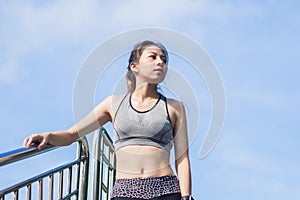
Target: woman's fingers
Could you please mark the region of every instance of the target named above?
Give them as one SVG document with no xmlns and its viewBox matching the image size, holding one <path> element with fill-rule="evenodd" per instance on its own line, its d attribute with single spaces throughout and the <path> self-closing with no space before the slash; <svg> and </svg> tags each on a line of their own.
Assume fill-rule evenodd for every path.
<svg viewBox="0 0 300 200">
<path fill-rule="evenodd" d="M 44 137 L 42 141 L 38 144 L 37 148 L 40 150 L 45 146 L 46 146 L 46 145 L 48 142 L 45 137 Z"/>
<path fill-rule="evenodd" d="M 47 143 L 47 139 L 45 135 L 41 134 L 34 134 L 26 138 L 25 139 L 23 143 L 24 148 L 25 147 L 29 147 L 36 146 L 39 148 L 37 149 L 42 149 Z"/>
<path fill-rule="evenodd" d="M 23 146 L 26 147 L 30 147 L 32 142 L 33 142 L 34 138 L 36 138 L 36 136 L 34 135 L 32 135 L 26 138 L 25 139 L 23 143 Z"/>
<path fill-rule="evenodd" d="M 28 137 L 24 139 L 23 143 L 23 147 L 27 147 L 27 145 L 29 138 Z"/>
</svg>

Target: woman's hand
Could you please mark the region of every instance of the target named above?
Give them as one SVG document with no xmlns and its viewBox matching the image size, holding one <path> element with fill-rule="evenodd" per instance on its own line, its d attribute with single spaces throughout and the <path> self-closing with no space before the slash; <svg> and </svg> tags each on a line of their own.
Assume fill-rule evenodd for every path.
<svg viewBox="0 0 300 200">
<path fill-rule="evenodd" d="M 33 134 L 30 136 L 24 139 L 23 146 L 26 147 L 31 147 L 36 146 L 38 150 L 40 150 L 47 145 L 49 141 L 50 133 L 43 133 L 41 134 Z"/>
</svg>

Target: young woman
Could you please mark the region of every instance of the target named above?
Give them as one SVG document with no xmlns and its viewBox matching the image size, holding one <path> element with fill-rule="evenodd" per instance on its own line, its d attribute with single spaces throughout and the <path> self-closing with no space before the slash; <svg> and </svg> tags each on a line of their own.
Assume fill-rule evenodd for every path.
<svg viewBox="0 0 300 200">
<path fill-rule="evenodd" d="M 128 89 L 128 93 L 124 95 L 113 95 L 108 97 L 97 105 L 94 110 L 68 130 L 53 132 L 49 132 L 38 134 L 34 134 L 24 140 L 24 146 L 29 147 L 32 142 L 37 142 L 39 150 L 47 144 L 59 146 L 68 145 L 74 142 L 81 136 L 88 134 L 108 122 L 112 122 L 114 129 L 114 143 L 117 162 L 116 181 L 112 193 L 112 200 L 148 199 L 165 200 L 169 200 L 192 199 L 191 194 L 191 181 L 190 164 L 188 152 L 188 144 L 186 118 L 182 103 L 176 100 L 170 99 L 165 97 L 157 91 L 157 85 L 163 81 L 167 72 L 168 54 L 165 47 L 161 44 L 150 41 L 145 41 L 135 45 L 129 58 L 128 71 L 126 75 Z M 174 173 L 170 165 L 170 151 L 174 143 L 177 177 Z"/>
</svg>

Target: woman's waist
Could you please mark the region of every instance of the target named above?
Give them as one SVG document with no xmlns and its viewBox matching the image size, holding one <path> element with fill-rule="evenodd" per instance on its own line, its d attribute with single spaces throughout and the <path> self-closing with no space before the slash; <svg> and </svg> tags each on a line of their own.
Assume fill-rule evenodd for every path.
<svg viewBox="0 0 300 200">
<path fill-rule="evenodd" d="M 170 165 L 170 156 L 169 152 L 163 150 L 158 148 L 145 146 L 128 146 L 120 149 L 116 151 L 117 166 L 117 175 L 124 178 L 144 177 L 155 176 L 173 175 L 173 171 Z"/>
<path fill-rule="evenodd" d="M 123 179 L 142 178 L 158 177 L 169 176 L 175 176 L 173 171 L 171 167 L 170 166 L 166 166 L 166 167 L 160 169 L 152 170 L 148 170 L 143 168 L 137 169 L 126 170 L 122 169 L 117 169 L 116 174 L 116 179 Z"/>
</svg>

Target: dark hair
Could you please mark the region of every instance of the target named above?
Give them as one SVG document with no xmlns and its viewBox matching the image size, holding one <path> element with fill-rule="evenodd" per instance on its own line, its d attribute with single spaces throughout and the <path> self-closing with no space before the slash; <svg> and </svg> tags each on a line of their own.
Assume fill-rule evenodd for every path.
<svg viewBox="0 0 300 200">
<path fill-rule="evenodd" d="M 167 49 L 160 43 L 147 40 L 144 41 L 136 44 L 131 52 L 128 62 L 126 77 L 127 83 L 128 92 L 132 93 L 135 89 L 136 85 L 136 81 L 135 76 L 131 70 L 130 67 L 131 63 L 135 63 L 138 62 L 143 52 L 148 46 L 152 46 L 153 45 L 158 47 L 162 50 L 164 55 L 166 59 L 166 62 L 167 64 L 169 59 Z"/>
</svg>

